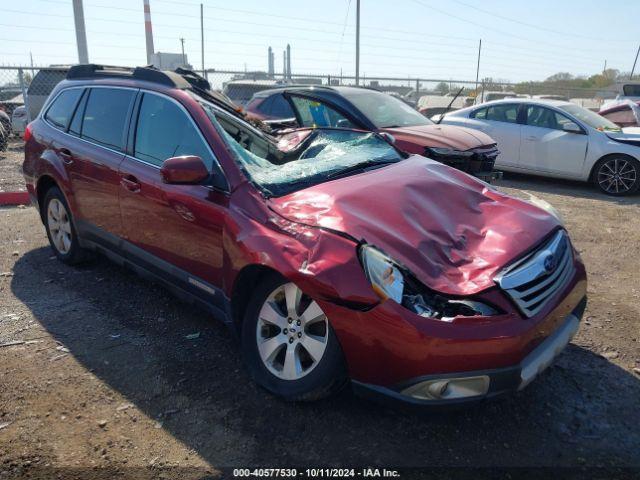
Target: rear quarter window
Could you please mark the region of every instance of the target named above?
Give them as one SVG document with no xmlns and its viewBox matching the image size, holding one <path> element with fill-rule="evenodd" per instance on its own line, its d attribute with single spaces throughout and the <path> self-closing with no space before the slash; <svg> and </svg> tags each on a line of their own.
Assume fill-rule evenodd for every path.
<svg viewBox="0 0 640 480">
<path fill-rule="evenodd" d="M 57 96 L 48 109 L 45 115 L 45 119 L 51 124 L 59 129 L 66 130 L 73 115 L 77 103 L 84 89 L 79 88 L 73 88 L 75 89 L 64 90 Z"/>
</svg>

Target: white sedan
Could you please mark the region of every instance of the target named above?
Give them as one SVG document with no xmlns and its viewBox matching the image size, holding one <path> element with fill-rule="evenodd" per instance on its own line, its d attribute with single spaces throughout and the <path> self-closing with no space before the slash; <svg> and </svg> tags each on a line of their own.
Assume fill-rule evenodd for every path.
<svg viewBox="0 0 640 480">
<path fill-rule="evenodd" d="M 570 102 L 535 99 L 511 98 L 470 107 L 446 114 L 440 123 L 463 126 L 483 131 L 497 141 L 500 152 L 495 164 L 496 168 L 502 170 L 594 182 L 605 193 L 613 195 L 626 195 L 636 192 L 640 187 L 640 128 L 622 129 L 598 114 Z"/>
</svg>

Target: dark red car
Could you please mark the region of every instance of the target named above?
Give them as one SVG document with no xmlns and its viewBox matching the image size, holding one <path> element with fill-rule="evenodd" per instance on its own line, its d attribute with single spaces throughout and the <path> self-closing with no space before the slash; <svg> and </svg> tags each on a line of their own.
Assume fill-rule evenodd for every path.
<svg viewBox="0 0 640 480">
<path fill-rule="evenodd" d="M 350 381 L 358 390 L 418 404 L 433 405 L 482 399 L 525 387 L 565 347 L 576 331 L 586 303 L 586 270 L 559 219 L 547 210 L 499 192 L 457 170 L 418 155 L 406 155 L 378 134 L 348 129 L 316 129 L 294 132 L 296 140 L 281 148 L 211 93 L 203 79 L 145 68 L 119 69 L 85 65 L 72 68 L 67 79 L 57 86 L 38 118 L 27 127 L 24 170 L 28 191 L 41 216 L 56 257 L 69 265 L 83 260 L 90 251 L 99 252 L 203 306 L 240 333 L 244 359 L 254 379 L 265 388 L 289 400 L 311 400 L 332 393 Z"/>
<path fill-rule="evenodd" d="M 256 93 L 246 107 L 246 111 L 249 116 L 262 120 L 275 127 L 328 127 L 355 128 L 385 134 L 405 153 L 423 155 L 488 181 L 497 175 L 493 170 L 495 160 L 499 152 L 495 140 L 486 134 L 475 130 L 457 126 L 436 124 L 399 99 L 385 93 L 366 88 L 353 87 L 301 86 L 289 86 Z"/>
<path fill-rule="evenodd" d="M 624 100 L 625 101 L 616 102 L 603 108 L 598 112 L 599 114 L 622 128 L 629 127 L 636 127 L 640 126 L 640 101 Z"/>
</svg>

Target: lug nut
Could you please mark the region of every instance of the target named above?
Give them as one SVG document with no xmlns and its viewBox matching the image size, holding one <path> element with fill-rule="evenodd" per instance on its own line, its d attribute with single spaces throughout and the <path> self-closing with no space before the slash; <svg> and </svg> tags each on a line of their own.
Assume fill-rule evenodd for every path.
<svg viewBox="0 0 640 480">
<path fill-rule="evenodd" d="M 299 327 L 301 325 L 301 321 L 299 320 L 298 319 L 296 323 Z"/>
<path fill-rule="evenodd" d="M 297 336 L 298 334 L 298 338 L 301 338 L 302 337 L 302 333 L 300 332 L 298 332 Z"/>
<path fill-rule="evenodd" d="M 294 339 L 292 337 L 290 338 L 289 339 L 289 343 L 293 343 Z"/>
<path fill-rule="evenodd" d="M 288 318 L 288 323 L 291 324 L 292 322 L 292 318 Z"/>
<path fill-rule="evenodd" d="M 289 331 L 285 328 L 283 331 L 284 334 L 287 334 L 288 332 Z"/>
</svg>

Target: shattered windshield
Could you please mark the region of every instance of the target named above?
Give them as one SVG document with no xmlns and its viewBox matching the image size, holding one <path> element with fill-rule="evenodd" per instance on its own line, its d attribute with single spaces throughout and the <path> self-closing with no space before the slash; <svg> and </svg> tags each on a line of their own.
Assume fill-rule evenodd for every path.
<svg viewBox="0 0 640 480">
<path fill-rule="evenodd" d="M 252 182 L 256 184 L 269 196 L 281 196 L 303 188 L 342 176 L 360 173 L 368 169 L 399 161 L 404 158 L 395 148 L 374 133 L 340 129 L 312 129 L 302 135 L 294 131 L 298 139 L 297 144 L 284 150 L 280 149 L 261 134 L 235 119 L 221 114 L 205 106 L 205 110 L 215 125 L 222 133 L 240 165 Z"/>
</svg>

